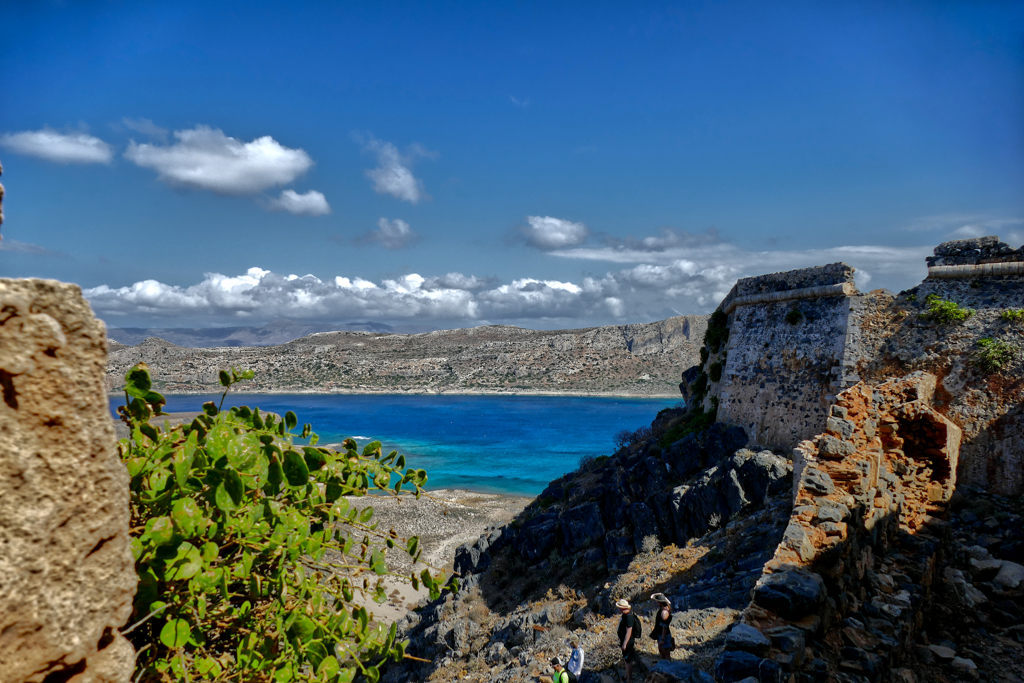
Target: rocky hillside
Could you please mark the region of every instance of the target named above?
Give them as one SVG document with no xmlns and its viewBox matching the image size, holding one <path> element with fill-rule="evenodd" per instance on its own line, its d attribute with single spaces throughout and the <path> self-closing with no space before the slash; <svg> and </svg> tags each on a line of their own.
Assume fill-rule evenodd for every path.
<svg viewBox="0 0 1024 683">
<path fill-rule="evenodd" d="M 696 363 L 707 322 L 706 316 L 680 316 L 654 323 L 573 330 L 537 331 L 507 326 L 489 326 L 414 334 L 383 334 L 368 332 L 330 332 L 313 334 L 280 346 L 254 347 L 183 348 L 154 337 L 136 346 L 110 344 L 107 389 L 120 388 L 125 371 L 141 360 L 149 363 L 160 391 L 172 393 L 200 393 L 218 391 L 218 371 L 230 366 L 255 369 L 256 379 L 240 387 L 241 392 L 314 392 L 519 393 L 536 392 L 609 394 L 651 396 L 678 396 L 679 371 Z"/>
</svg>

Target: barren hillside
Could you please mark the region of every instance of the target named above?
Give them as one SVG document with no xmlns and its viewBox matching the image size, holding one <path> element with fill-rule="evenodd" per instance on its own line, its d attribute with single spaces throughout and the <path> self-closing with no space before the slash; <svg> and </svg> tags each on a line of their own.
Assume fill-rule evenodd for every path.
<svg viewBox="0 0 1024 683">
<path fill-rule="evenodd" d="M 327 332 L 313 334 L 280 346 L 256 347 L 184 348 L 154 337 L 132 347 L 110 343 L 107 390 L 120 388 L 125 371 L 140 360 L 149 363 L 160 391 L 175 393 L 202 393 L 218 390 L 218 371 L 231 366 L 254 369 L 257 377 L 240 388 L 249 392 L 347 392 L 580 393 L 662 396 L 677 396 L 681 371 L 699 361 L 698 355 L 707 323 L 707 316 L 680 316 L 653 323 L 572 330 L 538 331 L 508 326 L 489 326 L 414 334 L 383 334 L 368 332 Z"/>
</svg>

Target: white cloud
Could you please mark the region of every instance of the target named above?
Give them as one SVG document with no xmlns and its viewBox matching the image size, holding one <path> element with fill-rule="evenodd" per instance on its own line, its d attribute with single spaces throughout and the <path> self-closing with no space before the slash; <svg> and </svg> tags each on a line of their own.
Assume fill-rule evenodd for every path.
<svg viewBox="0 0 1024 683">
<path fill-rule="evenodd" d="M 1022 240 L 1020 229 L 1024 224 L 1024 218 L 997 216 L 989 214 L 941 214 L 918 218 L 911 222 L 905 229 L 912 232 L 925 231 L 935 231 L 944 233 L 951 239 L 963 239 L 994 235 L 999 236 L 1012 245 Z"/>
<path fill-rule="evenodd" d="M 363 242 L 375 242 L 388 249 L 395 250 L 406 246 L 418 240 L 419 236 L 411 228 L 408 223 L 400 219 L 389 220 L 383 217 L 378 220 L 378 229 L 372 230 L 358 241 Z"/>
<path fill-rule="evenodd" d="M 145 280 L 126 287 L 99 286 L 84 292 L 100 315 L 155 319 L 182 318 L 216 320 L 226 316 L 330 320 L 369 319 L 385 322 L 417 321 L 441 327 L 499 323 L 539 327 L 576 327 L 624 322 L 656 320 L 679 314 L 709 312 L 726 296 L 738 278 L 842 261 L 855 266 L 858 286 L 884 287 L 898 291 L 918 284 L 926 274 L 925 259 L 932 247 L 897 248 L 865 245 L 798 251 L 748 251 L 725 243 L 689 249 L 671 248 L 656 252 L 636 252 L 640 259 L 631 264 L 622 263 L 624 252 L 610 247 L 605 250 L 623 264 L 616 269 L 574 281 L 525 277 L 504 282 L 456 272 L 433 276 L 411 273 L 375 282 L 350 275 L 337 275 L 322 279 L 313 275 L 281 275 L 256 267 L 237 277 L 209 272 L 201 282 L 185 288 Z M 553 254 L 580 259 L 580 250 L 562 250 Z"/>
<path fill-rule="evenodd" d="M 520 99 L 510 95 L 509 98 L 512 103 L 517 106 L 523 108 L 528 107 L 530 103 L 529 97 Z"/>
<path fill-rule="evenodd" d="M 528 244 L 537 248 L 547 250 L 560 249 L 581 244 L 585 241 L 589 233 L 588 227 L 581 222 L 574 222 L 548 216 L 527 216 L 527 225 L 522 230 Z"/>
<path fill-rule="evenodd" d="M 416 157 L 430 157 L 437 156 L 418 145 L 410 146 L 408 154 L 402 155 L 394 144 L 376 139 L 371 135 L 357 135 L 356 139 L 362 143 L 365 151 L 376 155 L 378 167 L 366 171 L 366 175 L 373 181 L 373 190 L 379 194 L 387 194 L 402 200 L 415 204 L 424 199 L 429 199 L 422 182 L 413 175 L 411 167 Z"/>
<path fill-rule="evenodd" d="M 270 208 L 274 210 L 281 210 L 300 215 L 320 216 L 331 213 L 331 209 L 325 197 L 322 193 L 312 190 L 301 195 L 292 189 L 285 189 L 278 198 L 270 201 Z"/>
<path fill-rule="evenodd" d="M 122 119 L 122 124 L 128 129 L 163 141 L 167 140 L 169 131 L 155 124 L 149 119 L 144 118 L 136 119 L 126 117 Z"/>
<path fill-rule="evenodd" d="M 98 138 L 83 132 L 64 134 L 48 128 L 36 131 L 25 131 L 0 135 L 0 144 L 16 153 L 35 157 L 56 163 L 81 164 L 98 163 L 109 164 L 113 156 L 113 149 L 109 144 Z"/>
<path fill-rule="evenodd" d="M 190 130 L 174 131 L 176 142 L 170 145 L 140 144 L 133 140 L 124 156 L 140 166 L 157 171 L 159 179 L 169 185 L 211 191 L 222 194 L 242 195 L 258 193 L 273 186 L 290 183 L 309 169 L 315 163 L 304 150 L 284 147 L 270 136 L 264 136 L 247 143 L 225 135 L 221 130 L 200 125 Z"/>
</svg>

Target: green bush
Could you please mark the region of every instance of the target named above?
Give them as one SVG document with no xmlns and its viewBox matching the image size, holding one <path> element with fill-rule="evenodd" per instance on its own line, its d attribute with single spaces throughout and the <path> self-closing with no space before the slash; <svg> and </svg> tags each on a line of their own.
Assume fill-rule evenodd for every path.
<svg viewBox="0 0 1024 683">
<path fill-rule="evenodd" d="M 794 308 L 787 312 L 785 318 L 786 322 L 791 325 L 795 325 L 799 323 L 804 317 L 801 311 Z"/>
<path fill-rule="evenodd" d="M 700 350 L 700 362 L 699 367 L 703 368 L 707 361 L 709 357 L 709 351 L 706 346 L 702 346 Z"/>
<path fill-rule="evenodd" d="M 135 681 L 352 681 L 356 676 L 377 682 L 380 668 L 388 659 L 403 659 L 406 643 L 396 641 L 396 629 L 371 624 L 368 611 L 354 602 L 357 594 L 382 603 L 386 598 L 382 580 L 387 573 L 383 546 L 400 548 L 416 559 L 420 558 L 419 538 L 400 539 L 396 533 L 375 528 L 372 506 L 358 507 L 345 498 L 375 491 L 398 495 L 404 484 L 419 496 L 427 477 L 423 470 L 404 469 L 404 457 L 392 452 L 384 457 L 379 442 L 370 443 L 359 452 L 353 439 L 346 439 L 342 451 L 316 447 L 317 438 L 308 424 L 295 434 L 298 419 L 290 410 L 282 419 L 242 406 L 225 411 L 210 401 L 190 424 L 162 429 L 148 423 L 152 415 L 160 415 L 165 399 L 153 390 L 148 367 L 142 362 L 126 373 L 126 404 L 117 410 L 131 433 L 118 447 L 130 477 L 131 546 L 139 579 L 131 625 L 124 632 L 137 649 Z M 407 579 L 439 596 L 445 578 L 426 570 Z M 225 390 L 254 373 L 220 372 Z M 298 438 L 308 439 L 309 446 L 294 445 Z"/>
<path fill-rule="evenodd" d="M 728 319 L 726 314 L 719 309 L 711 314 L 704 339 L 704 345 L 708 347 L 712 353 L 717 353 L 721 346 L 728 338 Z"/>
<path fill-rule="evenodd" d="M 723 368 L 723 364 L 721 361 L 717 361 L 710 366 L 708 373 L 708 378 L 713 382 L 719 382 L 721 379 Z"/>
<path fill-rule="evenodd" d="M 1005 309 L 1000 314 L 1001 321 L 1013 323 L 1024 321 L 1024 309 Z"/>
<path fill-rule="evenodd" d="M 985 372 L 990 373 L 996 372 L 1015 358 L 1017 354 L 1017 349 L 1014 345 L 1004 341 L 987 338 L 980 338 L 977 343 L 981 348 L 975 355 L 975 361 L 979 368 Z"/>
<path fill-rule="evenodd" d="M 703 431 L 708 428 L 715 422 L 717 414 L 717 404 L 711 410 L 707 411 L 697 408 L 685 417 L 683 421 L 666 431 L 659 440 L 659 445 L 664 448 L 692 433 Z"/>
<path fill-rule="evenodd" d="M 936 294 L 929 294 L 926 298 L 927 311 L 923 313 L 919 314 L 921 318 L 942 324 L 958 322 L 962 322 L 966 320 L 974 314 L 973 310 L 959 306 L 957 303 L 943 299 Z"/>
</svg>

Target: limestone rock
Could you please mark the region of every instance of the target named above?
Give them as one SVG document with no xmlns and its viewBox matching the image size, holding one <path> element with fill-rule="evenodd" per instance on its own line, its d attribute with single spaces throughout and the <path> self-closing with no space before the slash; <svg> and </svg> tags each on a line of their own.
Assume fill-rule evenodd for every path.
<svg viewBox="0 0 1024 683">
<path fill-rule="evenodd" d="M 775 612 L 784 618 L 792 620 L 808 615 L 817 609 L 824 603 L 826 596 L 824 583 L 819 575 L 805 570 L 797 569 L 790 569 L 767 575 L 760 580 L 754 590 L 754 602 L 759 605 Z"/>
<path fill-rule="evenodd" d="M 1018 588 L 1024 580 L 1024 566 L 1013 562 L 1004 561 L 1001 566 L 999 571 L 993 581 L 998 586 L 1006 590 L 1012 590 Z"/>
<path fill-rule="evenodd" d="M 759 629 L 744 623 L 739 623 L 726 635 L 726 648 L 730 650 L 742 650 L 762 657 L 767 656 L 771 648 L 771 642 Z"/>
<path fill-rule="evenodd" d="M 0 549 L 0 671 L 6 681 L 74 680 L 78 683 L 128 681 L 134 664 L 133 648 L 118 632 L 130 616 L 136 581 L 129 540 L 128 473 L 118 457 L 104 384 L 107 360 L 105 327 L 93 315 L 77 286 L 52 281 L 0 279 Z"/>
</svg>

